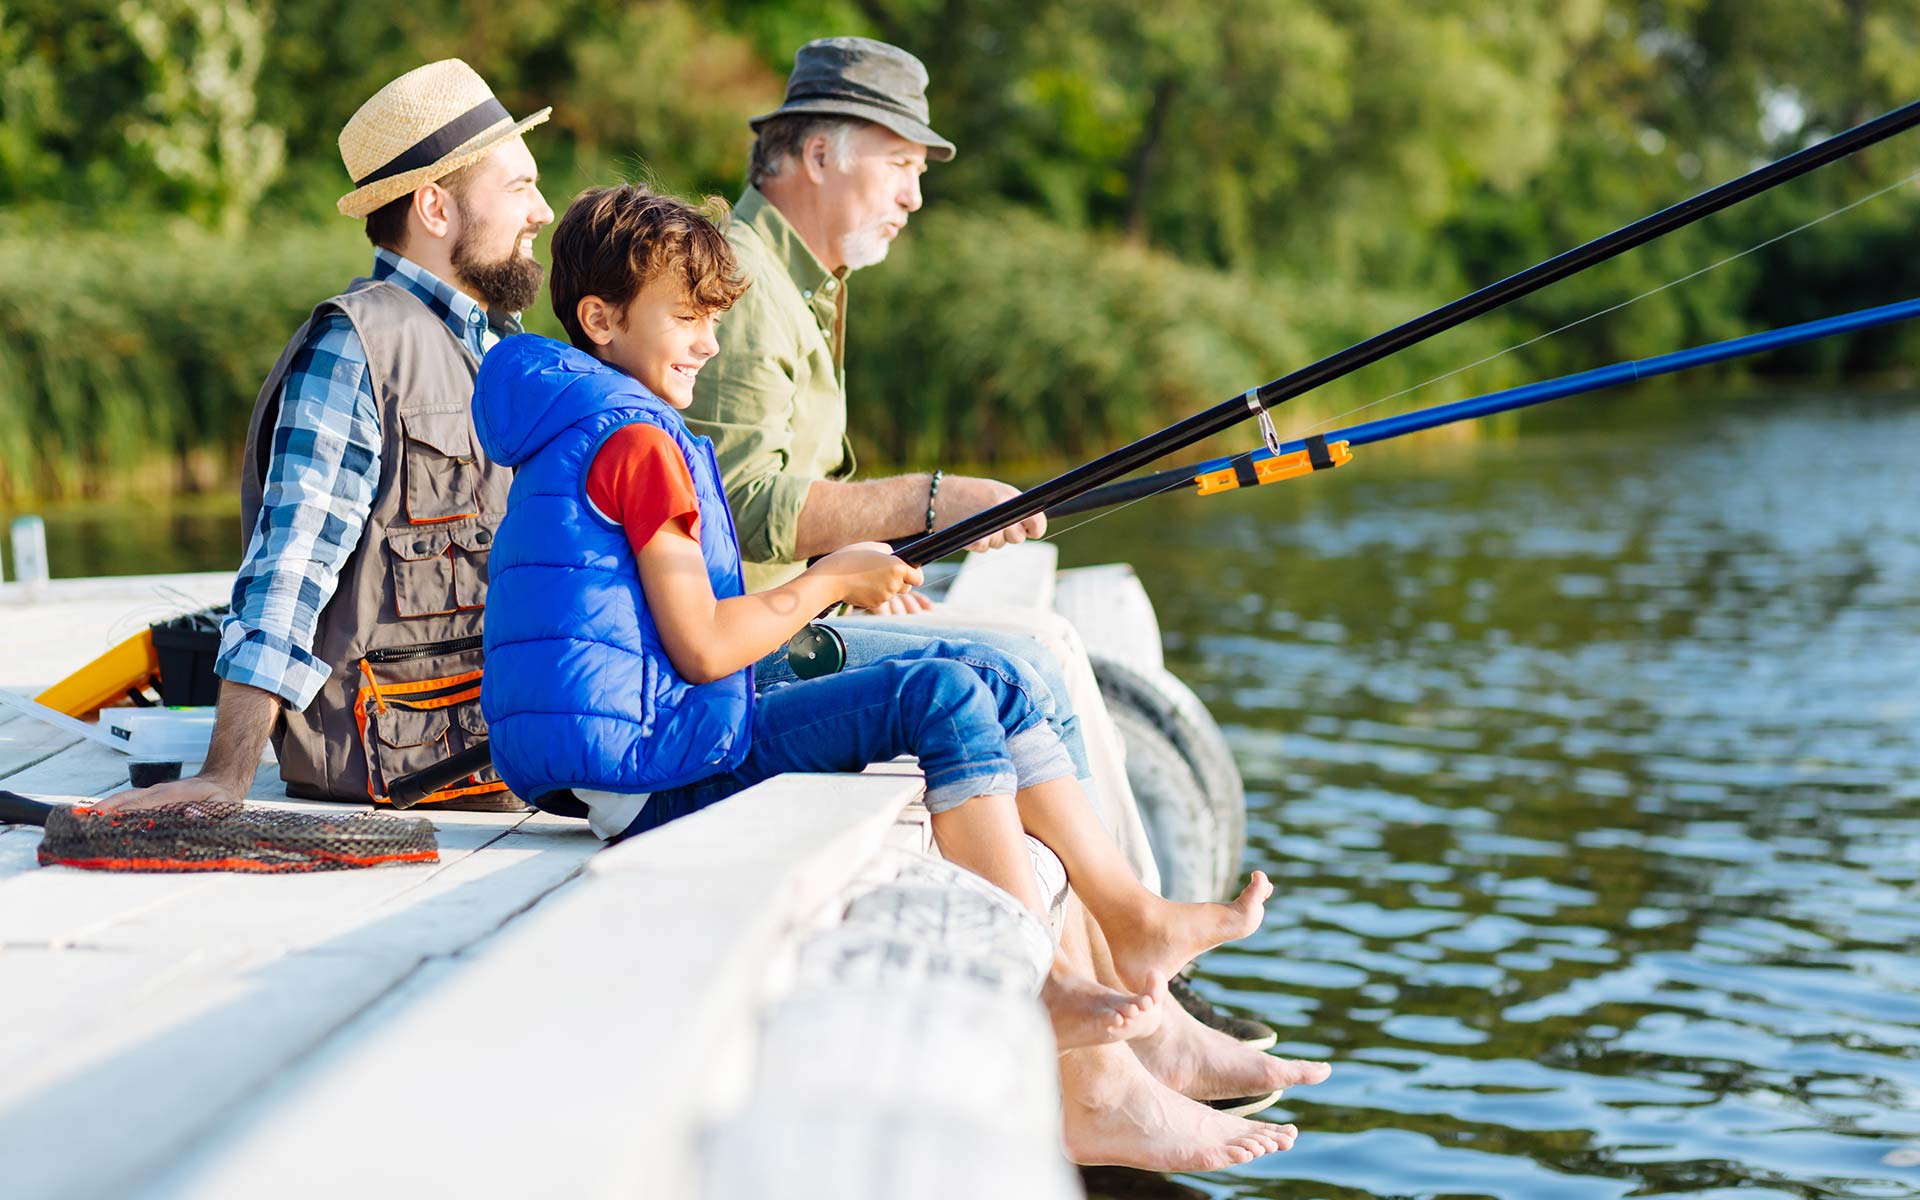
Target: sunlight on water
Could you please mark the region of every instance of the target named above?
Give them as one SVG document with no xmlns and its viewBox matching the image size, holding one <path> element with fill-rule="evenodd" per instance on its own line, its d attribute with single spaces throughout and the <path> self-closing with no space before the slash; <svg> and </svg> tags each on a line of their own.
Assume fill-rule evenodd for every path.
<svg viewBox="0 0 1920 1200">
<path fill-rule="evenodd" d="M 1753 401 L 1648 429 L 1627 408 L 1592 408 L 1606 428 L 1457 450 L 1440 464 L 1364 451 L 1335 475 L 1207 500 L 1143 504 L 1061 541 L 1070 562 L 1133 560 L 1157 604 L 1174 668 L 1205 698 L 1233 741 L 1249 788 L 1251 861 L 1274 874 L 1280 891 L 1260 934 L 1203 962 L 1205 990 L 1283 1029 L 1282 1052 L 1332 1057 L 1336 1075 L 1267 1115 L 1299 1121 L 1299 1147 L 1234 1171 L 1144 1190 L 1096 1178 L 1094 1193 L 1250 1197 L 1904 1197 L 1920 1194 L 1920 695 L 1920 409 L 1905 400 Z"/>
</svg>

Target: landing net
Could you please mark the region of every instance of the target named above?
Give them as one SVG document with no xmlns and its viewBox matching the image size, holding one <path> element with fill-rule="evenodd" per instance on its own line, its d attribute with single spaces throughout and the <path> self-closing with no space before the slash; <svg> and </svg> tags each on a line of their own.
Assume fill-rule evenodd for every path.
<svg viewBox="0 0 1920 1200">
<path fill-rule="evenodd" d="M 432 824 L 426 821 L 363 813 L 332 815 L 274 810 L 228 802 L 202 802 L 170 805 L 124 813 L 57 807 L 49 813 L 38 854 L 40 863 L 95 870 L 142 872 L 234 871 L 264 873 L 298 873 L 438 862 L 437 843 Z"/>
</svg>

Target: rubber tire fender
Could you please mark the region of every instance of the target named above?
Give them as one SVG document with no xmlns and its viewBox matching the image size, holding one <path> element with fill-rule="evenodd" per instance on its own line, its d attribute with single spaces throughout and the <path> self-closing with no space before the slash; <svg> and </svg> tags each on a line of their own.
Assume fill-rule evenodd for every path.
<svg viewBox="0 0 1920 1200">
<path fill-rule="evenodd" d="M 1196 694 L 1172 673 L 1139 668 L 1098 654 L 1090 660 L 1103 697 L 1126 744 L 1128 772 L 1168 898 L 1195 901 L 1230 898 L 1235 893 L 1246 844 L 1245 792 L 1224 733 Z M 1184 776 L 1165 760 L 1165 749 L 1186 769 Z"/>
</svg>

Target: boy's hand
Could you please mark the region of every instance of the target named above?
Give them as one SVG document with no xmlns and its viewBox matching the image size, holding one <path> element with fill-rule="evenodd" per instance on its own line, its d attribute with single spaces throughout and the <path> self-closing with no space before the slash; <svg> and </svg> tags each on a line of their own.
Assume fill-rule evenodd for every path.
<svg viewBox="0 0 1920 1200">
<path fill-rule="evenodd" d="M 896 557 L 885 543 L 864 541 L 833 553 L 819 560 L 811 570 L 833 579 L 841 601 L 862 609 L 875 609 L 923 582 L 921 570 Z"/>
</svg>

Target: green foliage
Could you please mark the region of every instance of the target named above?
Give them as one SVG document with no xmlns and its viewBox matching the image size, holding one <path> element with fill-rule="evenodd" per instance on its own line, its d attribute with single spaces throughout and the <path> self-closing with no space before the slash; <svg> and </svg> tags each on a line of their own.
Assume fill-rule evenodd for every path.
<svg viewBox="0 0 1920 1200">
<path fill-rule="evenodd" d="M 1105 235 L 1070 232 L 1031 213 L 1007 209 L 981 213 L 939 212 L 917 221 L 887 265 L 853 279 L 847 372 L 856 449 L 887 462 L 988 461 L 1090 456 L 1244 391 L 1411 316 L 1426 307 L 1420 296 L 1369 292 L 1339 284 L 1280 284 L 1203 269 Z M 1494 354 L 1504 330 L 1494 323 L 1387 363 L 1276 412 L 1276 423 L 1292 437 L 1326 418 L 1437 375 L 1452 363 Z M 1483 370 L 1475 380 L 1490 386 L 1512 381 L 1510 366 Z M 1234 440 L 1249 444 L 1258 437 L 1249 424 Z M 1435 388 L 1426 398 L 1437 401 L 1459 393 Z"/>
<path fill-rule="evenodd" d="M 304 308 L 365 266 L 365 246 L 333 211 L 346 182 L 334 138 L 362 101 L 403 70 L 449 55 L 472 62 L 516 113 L 552 104 L 554 119 L 529 137 L 557 207 L 577 184 L 638 175 L 679 191 L 737 194 L 749 141 L 745 118 L 775 106 L 796 45 L 811 37 L 858 32 L 901 43 L 929 63 L 934 121 L 961 149 L 927 176 L 928 208 L 888 265 L 857 278 L 850 367 L 857 428 L 870 462 L 1086 454 L 1291 368 L 1920 94 L 1920 0 L 1194 0 L 501 0 L 348 0 L 302 5 L 261 0 L 0 0 L 0 496 L 108 487 L 160 445 L 195 479 L 230 450 L 255 385 Z M 1897 181 L 1912 168 L 1911 134 L 1578 277 L 1312 400 L 1331 409 L 1365 402 L 1534 336 L 1561 331 L 1448 384 L 1477 390 L 1920 293 L 1920 257 L 1910 252 L 1920 190 L 1909 186 L 1755 254 L 1741 252 Z M 1825 374 L 1906 366 L 1920 338 L 1899 330 L 1783 355 L 1769 365 Z"/>
<path fill-rule="evenodd" d="M 0 235 L 0 501 L 104 491 L 127 492 L 196 483 L 228 486 L 254 395 L 280 350 L 312 305 L 367 268 L 370 252 L 356 230 L 344 222 L 329 228 L 291 230 L 237 247 L 218 235 L 184 224 L 145 229 L 136 239 L 103 233 L 48 237 L 17 231 Z"/>
</svg>

